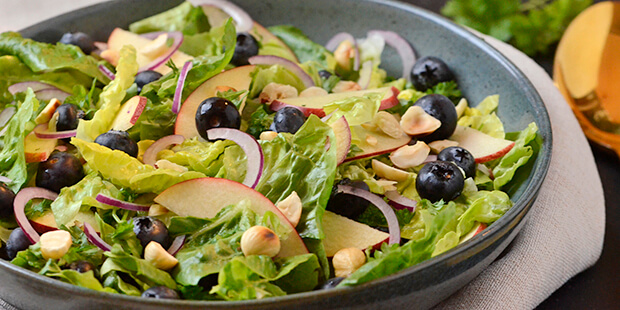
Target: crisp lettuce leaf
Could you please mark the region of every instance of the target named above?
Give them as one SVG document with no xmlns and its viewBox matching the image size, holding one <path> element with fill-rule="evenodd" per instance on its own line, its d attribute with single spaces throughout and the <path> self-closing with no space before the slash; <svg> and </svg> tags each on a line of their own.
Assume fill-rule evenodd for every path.
<svg viewBox="0 0 620 310">
<path fill-rule="evenodd" d="M 136 33 L 144 33 L 160 31 L 170 32 L 173 31 L 181 31 L 185 36 L 208 31 L 210 27 L 208 19 L 201 6 L 194 7 L 190 2 L 183 2 L 183 3 L 169 10 L 149 17 L 133 23 L 129 25 L 129 31 Z"/>
<path fill-rule="evenodd" d="M 37 114 L 39 107 L 39 102 L 36 98 L 32 89 L 27 89 L 24 101 L 20 103 L 15 113 L 7 125 L 7 130 L 2 139 L 3 148 L 0 152 L 0 175 L 7 177 L 12 180 L 8 185 L 15 193 L 28 181 L 28 167 L 25 160 L 24 143 L 25 137 L 34 127 L 33 121 Z"/>
<path fill-rule="evenodd" d="M 113 245 L 112 250 L 104 253 L 107 258 L 101 267 L 100 272 L 103 279 L 108 273 L 113 271 L 126 273 L 139 284 L 141 290 L 145 290 L 154 286 L 165 286 L 172 289 L 176 289 L 177 285 L 176 283 L 169 273 L 161 270 L 155 267 L 145 260 L 128 254 L 118 245 Z"/>
<path fill-rule="evenodd" d="M 195 138 L 185 140 L 182 144 L 173 147 L 173 150 L 166 150 L 159 153 L 159 158 L 168 160 L 176 164 L 186 167 L 191 170 L 203 173 L 207 176 L 216 176 L 222 167 L 223 161 L 222 155 L 228 147 L 236 144 L 229 140 L 220 140 L 213 142 L 202 141 Z"/>
<path fill-rule="evenodd" d="M 252 78 L 252 82 L 248 96 L 248 98 L 256 98 L 267 84 L 274 83 L 293 86 L 300 92 L 305 89 L 303 82 L 294 74 L 280 65 L 274 65 L 270 66 L 260 66 L 251 74 Z"/>
<path fill-rule="evenodd" d="M 458 238 L 468 233 L 473 227 L 476 222 L 486 223 L 488 224 L 492 223 L 498 219 L 512 207 L 512 203 L 509 196 L 505 193 L 497 190 L 495 191 L 480 191 L 473 195 L 473 197 L 468 198 L 469 206 L 465 212 L 460 216 L 456 232 Z"/>
<path fill-rule="evenodd" d="M 498 164 L 493 169 L 494 178 L 493 183 L 494 189 L 499 189 L 511 181 L 517 169 L 527 163 L 534 153 L 532 147 L 528 145 L 528 144 L 537 137 L 538 126 L 534 123 L 530 123 L 527 128 L 520 132 L 512 149 L 500 159 Z"/>
<path fill-rule="evenodd" d="M 226 300 L 237 300 L 258 299 L 286 295 L 286 294 L 312 290 L 318 284 L 319 264 L 317 258 L 314 254 L 307 254 L 288 258 L 277 258 L 273 260 L 266 256 L 237 256 L 227 263 L 219 274 L 218 285 L 213 287 L 211 291 Z"/>
<path fill-rule="evenodd" d="M 121 48 L 119 62 L 116 71 L 116 77 L 110 84 L 105 87 L 100 95 L 100 107 L 91 120 L 80 120 L 77 129 L 77 138 L 88 141 L 93 141 L 101 134 L 109 130 L 116 115 L 120 109 L 122 101 L 125 97 L 127 89 L 133 85 L 135 76 L 138 70 L 138 64 L 136 60 L 136 52 L 132 45 L 128 45 Z"/>
<path fill-rule="evenodd" d="M 174 129 L 176 118 L 176 114 L 172 112 L 172 99 L 165 100 L 159 104 L 153 104 L 151 100 L 149 99 L 145 108 L 137 120 L 135 125 L 128 130 L 128 132 L 131 138 L 137 141 L 144 140 L 157 140 L 165 136 L 174 134 Z"/>
<path fill-rule="evenodd" d="M 124 281 L 118 272 L 113 270 L 109 272 L 104 276 L 100 277 L 102 278 L 103 286 L 107 288 L 112 289 L 118 292 L 126 295 L 135 296 L 140 296 L 141 292 L 138 288 Z"/>
<path fill-rule="evenodd" d="M 96 79 L 103 83 L 109 82 L 109 80 L 98 68 L 98 63 L 95 58 L 84 54 L 79 47 L 72 45 L 58 44 L 54 45 L 35 41 L 31 39 L 26 39 L 16 32 L 6 32 L 0 34 L 0 55 L 12 55 L 18 58 L 34 72 L 46 72 L 59 70 L 70 71 L 77 71 L 70 74 L 78 75 L 82 74 Z"/>
<path fill-rule="evenodd" d="M 304 63 L 309 61 L 313 61 L 319 63 L 323 69 L 326 69 L 333 72 L 336 64 L 332 54 L 323 46 L 312 41 L 299 29 L 293 26 L 287 25 L 279 25 L 277 26 L 269 27 L 268 30 L 280 39 L 293 50 L 300 63 Z"/>
<path fill-rule="evenodd" d="M 326 105 L 323 108 L 326 114 L 332 114 L 327 123 L 333 122 L 344 116 L 349 124 L 349 126 L 357 126 L 372 121 L 375 114 L 378 112 L 383 94 L 377 93 L 367 93 L 362 96 L 356 97 L 351 97 L 333 102 Z"/>
<path fill-rule="evenodd" d="M 458 125 L 473 128 L 478 130 L 493 137 L 501 139 L 505 137 L 504 125 L 495 112 L 499 103 L 499 94 L 487 97 L 475 107 L 467 107 L 462 117 L 458 121 Z"/>
<path fill-rule="evenodd" d="M 173 185 L 183 181 L 206 176 L 202 173 L 194 171 L 180 172 L 169 169 L 157 169 L 152 166 L 141 163 L 140 161 L 119 150 L 112 150 L 106 147 L 93 142 L 89 142 L 76 138 L 72 138 L 71 143 L 76 146 L 90 168 L 100 173 L 103 177 L 111 182 L 115 185 L 128 188 L 137 193 L 159 193 Z"/>
</svg>

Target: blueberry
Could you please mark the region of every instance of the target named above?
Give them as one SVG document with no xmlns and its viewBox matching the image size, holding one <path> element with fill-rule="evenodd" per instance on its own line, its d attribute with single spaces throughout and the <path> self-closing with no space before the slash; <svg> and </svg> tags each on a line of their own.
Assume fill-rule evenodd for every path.
<svg viewBox="0 0 620 310">
<path fill-rule="evenodd" d="M 439 83 L 454 80 L 454 75 L 446 64 L 440 59 L 436 57 L 428 56 L 419 59 L 412 68 L 411 75 L 411 81 L 416 90 L 423 92 Z"/>
<path fill-rule="evenodd" d="M 419 138 L 426 142 L 430 142 L 449 138 L 454 132 L 456 128 L 458 118 L 455 106 L 450 99 L 445 96 L 438 94 L 432 94 L 424 96 L 416 101 L 414 105 L 419 106 L 427 113 L 440 121 L 441 125 L 436 131 L 426 136 Z"/>
<path fill-rule="evenodd" d="M 369 205 L 368 201 L 362 198 L 348 194 L 342 193 L 332 194 L 332 196 L 328 202 L 326 209 L 330 211 L 353 220 L 357 219 L 366 209 Z M 333 193 L 335 193 L 335 189 L 337 185 L 345 185 L 350 186 L 364 190 L 369 191 L 368 185 L 362 181 L 352 181 L 348 179 L 342 179 L 336 186 L 335 184 Z"/>
<path fill-rule="evenodd" d="M 0 217 L 5 219 L 13 217 L 14 211 L 13 203 L 16 195 L 6 184 L 0 182 Z"/>
<path fill-rule="evenodd" d="M 63 34 L 63 35 L 59 41 L 60 43 L 78 46 L 85 54 L 89 54 L 96 49 L 94 42 L 88 35 L 82 32 L 76 32 L 74 33 L 67 33 Z"/>
<path fill-rule="evenodd" d="M 69 269 L 77 271 L 80 273 L 84 273 L 90 271 L 95 271 L 95 266 L 91 263 L 87 261 L 81 260 L 79 261 L 75 261 L 70 264 L 69 265 Z"/>
<path fill-rule="evenodd" d="M 284 107 L 276 112 L 273 122 L 270 127 L 270 130 L 278 132 L 286 132 L 294 134 L 299 130 L 305 122 L 306 118 L 304 114 L 299 109 L 292 107 Z"/>
<path fill-rule="evenodd" d="M 150 70 L 146 70 L 139 73 L 135 76 L 135 82 L 137 86 L 138 93 L 140 93 L 143 87 L 144 86 L 149 83 L 153 82 L 161 78 L 162 74 L 158 72 Z"/>
<path fill-rule="evenodd" d="M 326 281 L 321 287 L 321 289 L 332 289 L 334 288 L 340 283 L 344 280 L 344 277 L 335 277 Z"/>
<path fill-rule="evenodd" d="M 452 200 L 459 196 L 463 189 L 464 185 L 464 178 L 462 173 L 458 167 L 452 162 L 440 161 L 435 161 L 425 164 L 418 174 L 415 185 L 416 185 L 416 189 L 421 198 L 427 199 L 432 202 L 436 202 L 443 199 L 444 203 Z"/>
<path fill-rule="evenodd" d="M 330 72 L 326 70 L 320 70 L 318 73 L 319 77 L 325 80 L 329 79 L 333 74 Z"/>
<path fill-rule="evenodd" d="M 130 138 L 128 132 L 122 131 L 111 130 L 107 132 L 100 135 L 96 138 L 94 142 L 103 146 L 105 146 L 113 150 L 119 150 L 124 152 L 133 157 L 137 157 L 138 153 L 138 145 L 134 140 Z"/>
<path fill-rule="evenodd" d="M 134 218 L 133 222 L 134 226 L 133 231 L 139 240 L 143 248 L 147 245 L 152 241 L 160 243 L 164 249 L 168 249 L 172 242 L 171 238 L 169 237 L 168 230 L 164 223 L 161 221 L 152 217 L 146 216 L 142 217 L 138 217 Z"/>
<path fill-rule="evenodd" d="M 56 126 L 56 130 L 59 131 L 73 130 L 77 128 L 79 121 L 79 119 L 83 119 L 85 114 L 77 106 L 73 104 L 63 104 L 58 107 L 54 113 L 58 115 Z"/>
<path fill-rule="evenodd" d="M 258 55 L 259 48 L 257 40 L 253 36 L 248 33 L 237 33 L 237 39 L 236 44 L 233 56 L 230 62 L 236 66 L 241 66 L 249 64 L 248 59 L 253 56 Z"/>
<path fill-rule="evenodd" d="M 449 161 L 453 162 L 465 172 L 466 179 L 467 178 L 475 176 L 476 166 L 475 160 L 472 154 L 468 151 L 461 147 L 455 146 L 453 147 L 449 147 L 441 151 L 438 155 L 437 159 L 441 161 Z"/>
<path fill-rule="evenodd" d="M 178 299 L 180 298 L 177 292 L 165 286 L 159 286 L 155 287 L 152 287 L 144 291 L 141 296 L 147 298 L 168 299 Z"/>
<path fill-rule="evenodd" d="M 223 98 L 216 97 L 212 97 L 204 100 L 199 106 L 196 112 L 195 120 L 197 129 L 199 133 L 203 138 L 208 140 L 206 131 L 212 128 L 229 128 L 240 129 L 241 121 L 240 113 L 232 102 Z"/>
<path fill-rule="evenodd" d="M 7 255 L 10 260 L 14 259 L 19 251 L 26 250 L 32 244 L 21 228 L 15 228 L 11 233 L 6 243 L 6 249 Z"/>
<path fill-rule="evenodd" d="M 56 151 L 51 154 L 47 160 L 39 164 L 39 165 L 36 177 L 36 186 L 45 188 L 58 193 L 64 187 L 72 186 L 80 181 L 84 177 L 84 173 L 81 161 L 75 156 L 69 153 Z"/>
</svg>

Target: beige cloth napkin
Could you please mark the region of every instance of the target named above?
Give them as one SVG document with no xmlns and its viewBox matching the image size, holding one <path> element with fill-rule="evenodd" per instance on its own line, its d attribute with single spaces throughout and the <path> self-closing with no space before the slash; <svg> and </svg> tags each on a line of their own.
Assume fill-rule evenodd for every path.
<svg viewBox="0 0 620 310">
<path fill-rule="evenodd" d="M 569 107 L 545 71 L 528 57 L 510 46 L 489 37 L 482 37 L 500 51 L 521 69 L 536 87 L 548 109 L 552 124 L 554 145 L 550 168 L 537 200 L 530 212 L 526 223 L 509 252 L 491 265 L 479 277 L 435 308 L 439 309 L 530 309 L 535 307 L 572 277 L 595 263 L 602 250 L 605 220 L 604 199 L 601 183 L 589 145 Z M 0 0 L 0 31 L 18 30 L 43 20 L 74 9 L 107 0 Z"/>
</svg>

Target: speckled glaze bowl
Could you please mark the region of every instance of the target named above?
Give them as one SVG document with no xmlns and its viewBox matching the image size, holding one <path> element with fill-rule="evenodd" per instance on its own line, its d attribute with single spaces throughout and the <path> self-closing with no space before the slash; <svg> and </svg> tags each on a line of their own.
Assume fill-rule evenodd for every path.
<svg viewBox="0 0 620 310">
<path fill-rule="evenodd" d="M 237 4 L 244 8 L 260 23 L 266 26 L 281 24 L 292 24 L 300 28 L 316 42 L 324 43 L 337 32 L 346 31 L 362 38 L 370 29 L 384 29 L 398 32 L 412 43 L 418 56 L 433 55 L 441 57 L 453 70 L 465 95 L 471 103 L 479 102 L 488 95 L 500 94 L 501 102 L 498 113 L 508 131 L 522 130 L 530 122 L 537 122 L 543 143 L 535 160 L 519 171 L 520 176 L 527 179 L 520 187 L 508 189 L 515 206 L 480 235 L 439 256 L 397 273 L 357 287 L 309 292 L 264 300 L 235 302 L 174 301 L 148 299 L 103 293 L 74 286 L 38 275 L 0 259 L 0 298 L 21 309 L 270 309 L 382 308 L 401 309 L 428 308 L 438 303 L 472 280 L 502 253 L 520 230 L 544 180 L 551 156 L 551 132 L 549 119 L 543 103 L 534 88 L 519 70 L 494 49 L 469 32 L 438 16 L 418 8 L 398 2 L 371 0 L 260 0 L 235 0 Z M 82 31 L 92 35 L 103 42 L 114 27 L 127 27 L 129 23 L 176 6 L 181 1 L 123 0 L 104 3 L 63 15 L 23 30 L 22 35 L 43 41 L 54 42 L 66 31 Z M 399 59 L 393 51 L 384 60 L 384 65 L 390 74 L 398 76 L 401 71 Z"/>
</svg>

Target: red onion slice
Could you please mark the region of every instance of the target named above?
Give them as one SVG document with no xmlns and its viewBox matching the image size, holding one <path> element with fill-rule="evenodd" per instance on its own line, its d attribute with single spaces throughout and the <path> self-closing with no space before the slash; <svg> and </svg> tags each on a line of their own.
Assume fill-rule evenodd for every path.
<svg viewBox="0 0 620 310">
<path fill-rule="evenodd" d="M 302 82 L 306 88 L 310 87 L 315 86 L 313 79 L 297 64 L 287 59 L 281 57 L 270 55 L 256 55 L 258 56 L 253 56 L 248 59 L 249 63 L 253 65 L 280 65 L 282 66 L 297 76 Z"/>
<path fill-rule="evenodd" d="M 101 73 L 102 73 L 111 80 L 114 80 L 115 78 L 115 74 L 108 68 L 105 65 L 101 64 L 97 66 L 99 67 L 98 68 Z"/>
<path fill-rule="evenodd" d="M 27 82 L 22 82 L 11 85 L 8 88 L 9 92 L 14 95 L 17 93 L 26 91 L 29 87 L 30 88 L 35 92 L 46 89 L 58 89 L 58 88 L 50 84 L 45 83 L 36 81 L 25 81 Z"/>
<path fill-rule="evenodd" d="M 423 164 L 429 163 L 430 162 L 437 161 L 437 155 L 428 155 L 426 159 L 423 162 Z"/>
<path fill-rule="evenodd" d="M 373 63 L 371 60 L 367 60 L 369 61 L 364 62 L 359 73 L 359 77 L 358 82 L 362 89 L 367 89 L 370 83 L 373 69 Z"/>
<path fill-rule="evenodd" d="M 17 222 L 33 245 L 39 241 L 40 236 L 32 226 L 26 216 L 24 208 L 29 201 L 36 198 L 41 198 L 51 200 L 55 200 L 58 196 L 58 194 L 49 190 L 37 187 L 27 187 L 19 191 L 16 196 L 14 202 L 14 213 Z"/>
<path fill-rule="evenodd" d="M 412 47 L 408 41 L 398 34 L 392 31 L 378 30 L 373 30 L 368 32 L 368 35 L 375 34 L 379 35 L 384 38 L 385 42 L 392 47 L 395 48 L 401 58 L 403 69 L 402 77 L 410 81 L 410 73 L 412 68 L 415 63 L 416 59 L 415 53 Z"/>
<path fill-rule="evenodd" d="M 64 131 L 52 132 L 48 130 L 48 124 L 40 124 L 35 127 L 33 131 L 34 131 L 35 136 L 40 139 L 61 139 L 68 138 L 76 136 L 77 130 L 70 130 Z"/>
<path fill-rule="evenodd" d="M 102 194 L 98 194 L 95 199 L 99 202 L 108 205 L 132 211 L 147 211 L 150 209 L 150 205 L 146 205 L 127 202 Z"/>
<path fill-rule="evenodd" d="M 411 213 L 415 212 L 417 204 L 416 201 L 403 196 L 396 190 L 391 191 L 385 191 L 385 197 L 389 200 L 389 204 L 395 208 L 400 210 L 401 209 L 408 209 Z"/>
<path fill-rule="evenodd" d="M 237 32 L 249 32 L 253 27 L 254 22 L 250 15 L 242 9 L 234 4 L 228 1 L 218 0 L 188 0 L 195 6 L 212 6 L 216 7 L 220 9 L 230 16 L 234 20 L 236 24 L 236 28 Z"/>
<path fill-rule="evenodd" d="M 183 246 L 185 242 L 186 238 L 186 235 L 180 235 L 182 236 L 177 236 L 173 241 L 170 247 L 167 251 L 170 254 L 174 256 Z"/>
<path fill-rule="evenodd" d="M 368 201 L 374 205 L 382 212 L 386 219 L 388 224 L 389 236 L 389 244 L 396 244 L 400 243 L 400 227 L 396 216 L 393 209 L 380 197 L 368 191 L 353 187 L 349 186 L 341 185 L 337 185 L 337 193 L 343 193 L 353 195 L 364 199 Z"/>
<path fill-rule="evenodd" d="M 90 242 L 104 251 L 111 251 L 112 247 L 102 239 L 94 229 L 89 223 L 83 222 L 84 232 Z"/>
<path fill-rule="evenodd" d="M 161 56 L 155 59 L 155 60 L 139 69 L 138 72 L 141 72 L 149 70 L 153 70 L 162 65 L 166 63 L 180 47 L 183 41 L 183 33 L 176 31 L 172 32 L 167 32 L 168 38 L 172 38 L 174 40 L 171 46 L 168 51 L 167 51 Z M 166 32 L 155 32 L 153 33 L 142 34 L 141 36 L 150 39 L 154 39 L 158 36 Z"/>
<path fill-rule="evenodd" d="M 10 120 L 15 113 L 16 109 L 15 107 L 11 106 L 9 106 L 2 110 L 2 112 L 0 112 L 0 127 L 4 127 Z"/>
<path fill-rule="evenodd" d="M 55 98 L 62 102 L 63 101 L 72 94 L 68 93 L 56 88 L 49 88 L 47 89 L 43 89 L 35 92 L 35 94 L 36 98 L 40 100 L 47 101 Z"/>
<path fill-rule="evenodd" d="M 249 187 L 255 188 L 259 181 L 262 174 L 264 162 L 264 158 L 262 149 L 257 141 L 250 135 L 240 130 L 229 128 L 213 128 L 206 131 L 209 140 L 222 139 L 231 140 L 240 146 L 245 153 L 247 158 L 247 166 L 245 180 L 241 183 Z"/>
<path fill-rule="evenodd" d="M 155 166 L 157 159 L 157 154 L 162 150 L 166 148 L 171 145 L 180 144 L 184 141 L 184 137 L 181 135 L 169 135 L 159 139 L 150 146 L 145 152 L 143 156 L 143 163 L 148 165 Z"/>
<path fill-rule="evenodd" d="M 187 75 L 193 65 L 193 61 L 187 61 L 183 66 L 180 72 L 176 88 L 174 95 L 172 106 L 171 108 L 173 113 L 178 114 L 181 105 L 182 93 Z"/>
<path fill-rule="evenodd" d="M 353 44 L 354 52 L 354 63 L 353 68 L 355 71 L 359 70 L 360 65 L 359 60 L 360 62 L 360 54 L 358 45 L 356 40 L 350 33 L 344 32 L 340 32 L 333 36 L 328 42 L 325 46 L 325 48 L 333 52 L 337 48 L 341 42 L 348 40 Z"/>
</svg>

